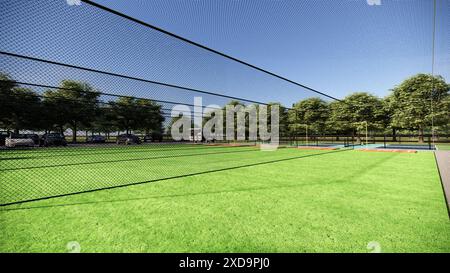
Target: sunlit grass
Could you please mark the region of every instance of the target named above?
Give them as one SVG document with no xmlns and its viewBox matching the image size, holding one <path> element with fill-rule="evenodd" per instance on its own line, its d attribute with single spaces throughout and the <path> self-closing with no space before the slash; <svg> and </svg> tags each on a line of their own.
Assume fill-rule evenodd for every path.
<svg viewBox="0 0 450 273">
<path fill-rule="evenodd" d="M 414 154 L 394 153 L 368 153 L 356 151 L 341 151 L 337 152 L 282 149 L 275 152 L 263 152 L 259 151 L 173 158 L 158 166 L 155 160 L 123 164 L 105 163 L 101 168 L 93 166 L 38 169 L 37 176 L 26 176 L 19 170 L 7 175 L 8 179 L 15 177 L 17 183 L 26 183 L 27 178 L 37 184 L 47 179 L 56 184 L 58 175 L 63 183 L 75 183 L 80 177 L 89 178 L 89 170 L 98 181 L 132 181 L 155 176 L 154 171 L 160 169 L 160 174 L 169 175 L 191 171 L 230 167 L 272 160 L 299 157 L 295 159 L 126 187 L 58 198 L 5 207 L 0 212 L 0 252 L 65 252 L 67 243 L 74 240 L 80 243 L 82 252 L 368 252 L 367 244 L 372 241 L 380 242 L 382 252 L 450 252 L 450 224 L 433 154 L 428 152 Z M 118 154 L 115 158 L 142 156 L 142 152 L 125 155 Z M 70 170 L 72 181 L 63 174 Z M 7 172 L 1 172 L 3 182 Z M 91 155 L 103 158 L 107 155 Z"/>
</svg>

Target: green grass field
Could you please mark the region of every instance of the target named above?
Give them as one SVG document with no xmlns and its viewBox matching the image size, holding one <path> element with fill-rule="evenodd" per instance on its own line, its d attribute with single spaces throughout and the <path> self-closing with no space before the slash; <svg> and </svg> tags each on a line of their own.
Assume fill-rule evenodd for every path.
<svg viewBox="0 0 450 273">
<path fill-rule="evenodd" d="M 261 151 L 253 147 L 215 147 L 182 145 L 175 148 L 140 146 L 129 147 L 41 149 L 34 151 L 0 151 L 0 199 L 3 203 L 21 199 L 36 198 L 43 194 L 49 195 L 152 180 L 200 172 L 201 174 L 118 188 L 56 198 L 0 208 L 0 252 L 67 252 L 66 244 L 71 241 L 79 242 L 82 252 L 369 252 L 366 245 L 372 241 L 379 242 L 382 252 L 450 252 L 450 223 L 434 158 L 432 152 L 420 152 L 416 154 L 396 153 L 372 153 L 350 150 L 326 151 L 285 148 L 274 152 Z"/>
<path fill-rule="evenodd" d="M 450 144 L 438 144 L 436 145 L 438 150 L 450 150 Z"/>
</svg>

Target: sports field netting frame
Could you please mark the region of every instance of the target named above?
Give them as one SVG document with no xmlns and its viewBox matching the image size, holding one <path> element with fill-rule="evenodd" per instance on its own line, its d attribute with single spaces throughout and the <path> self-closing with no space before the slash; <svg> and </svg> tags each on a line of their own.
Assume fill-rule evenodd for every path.
<svg viewBox="0 0 450 273">
<path fill-rule="evenodd" d="M 260 147 L 268 142 L 259 137 L 253 140 L 228 140 L 206 141 L 194 138 L 182 141 L 171 138 L 170 129 L 174 122 L 171 112 L 176 104 L 193 109 L 192 116 L 204 121 L 206 112 L 224 107 L 228 104 L 266 106 L 271 107 L 281 93 L 290 94 L 297 99 L 316 97 L 329 101 L 338 100 L 325 93 L 196 43 L 89 1 L 83 1 L 81 6 L 70 6 L 64 1 L 19 1 L 5 0 L 0 5 L 0 31 L 4 34 L 0 43 L 1 87 L 11 95 L 2 102 L 3 109 L 17 109 L 17 104 L 26 102 L 27 108 L 23 110 L 34 114 L 25 120 L 21 113 L 11 116 L 11 112 L 2 113 L 6 123 L 16 125 L 18 133 L 40 135 L 55 132 L 64 136 L 68 146 L 46 147 L 50 142 L 40 139 L 31 147 L 0 148 L 0 206 L 79 193 L 164 180 L 179 177 L 318 155 L 352 148 L 348 140 L 336 151 L 313 150 L 294 155 L 282 151 L 301 146 L 302 122 L 293 109 L 281 103 L 279 138 L 279 149 L 274 152 L 262 151 Z M 147 143 L 129 146 L 116 144 L 124 134 L 134 134 L 142 140 L 149 138 Z M 88 143 L 94 136 L 101 135 L 106 143 Z M 200 96 L 203 104 L 198 108 L 194 100 Z M 67 119 L 66 111 L 74 115 Z"/>
</svg>

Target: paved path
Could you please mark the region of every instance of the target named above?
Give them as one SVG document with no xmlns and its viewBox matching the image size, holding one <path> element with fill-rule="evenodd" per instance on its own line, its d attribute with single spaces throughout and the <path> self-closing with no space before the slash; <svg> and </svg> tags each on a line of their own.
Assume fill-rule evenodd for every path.
<svg viewBox="0 0 450 273">
<path fill-rule="evenodd" d="M 435 153 L 436 161 L 438 166 L 442 184 L 444 191 L 446 197 L 447 207 L 449 211 L 449 217 L 450 215 L 450 151 L 435 151 Z"/>
</svg>

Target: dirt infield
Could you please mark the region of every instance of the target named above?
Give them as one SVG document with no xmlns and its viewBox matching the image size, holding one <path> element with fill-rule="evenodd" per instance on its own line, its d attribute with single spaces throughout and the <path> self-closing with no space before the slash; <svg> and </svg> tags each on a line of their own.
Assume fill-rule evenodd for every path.
<svg viewBox="0 0 450 273">
<path fill-rule="evenodd" d="M 444 192 L 447 204 L 447 206 L 449 213 L 449 218 L 450 216 L 450 151 L 435 151 L 435 156 L 436 162 L 438 167 L 442 185 Z"/>
<path fill-rule="evenodd" d="M 372 152 L 388 152 L 405 153 L 417 153 L 417 150 L 412 150 L 394 149 L 360 149 L 357 151 Z"/>
</svg>

